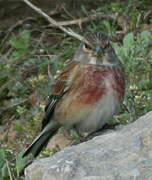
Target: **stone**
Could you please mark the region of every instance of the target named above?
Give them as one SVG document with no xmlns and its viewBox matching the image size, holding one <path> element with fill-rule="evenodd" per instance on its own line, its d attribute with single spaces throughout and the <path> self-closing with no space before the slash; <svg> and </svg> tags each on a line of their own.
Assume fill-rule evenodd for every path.
<svg viewBox="0 0 152 180">
<path fill-rule="evenodd" d="M 30 165 L 26 168 L 25 173 L 25 179 L 28 180 L 141 180 L 145 179 L 148 180 L 152 180 L 152 111 L 151 111 L 134 122 L 129 124 L 125 126 L 119 127 L 115 130 L 106 131 L 102 135 L 94 137 L 94 138 L 86 142 L 66 148 L 50 157 L 36 160 Z"/>
</svg>

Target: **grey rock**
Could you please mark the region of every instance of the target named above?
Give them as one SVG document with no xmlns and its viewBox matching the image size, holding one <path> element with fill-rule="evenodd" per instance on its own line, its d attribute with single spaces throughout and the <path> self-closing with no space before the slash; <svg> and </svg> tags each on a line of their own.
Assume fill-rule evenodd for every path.
<svg viewBox="0 0 152 180">
<path fill-rule="evenodd" d="M 152 112 L 149 112 L 144 116 L 140 118 L 135 122 L 112 131 L 106 132 L 105 134 L 95 137 L 91 140 L 74 146 L 68 147 L 52 156 L 47 158 L 36 160 L 25 170 L 25 179 L 28 180 L 145 180 L 152 180 Z"/>
</svg>

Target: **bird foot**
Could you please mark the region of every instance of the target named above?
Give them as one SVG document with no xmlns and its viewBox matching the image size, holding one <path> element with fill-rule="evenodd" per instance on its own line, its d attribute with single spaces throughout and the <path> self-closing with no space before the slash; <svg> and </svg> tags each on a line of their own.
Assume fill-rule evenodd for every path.
<svg viewBox="0 0 152 180">
<path fill-rule="evenodd" d="M 111 124 L 106 124 L 100 129 L 95 132 L 92 133 L 86 136 L 82 136 L 80 135 L 79 139 L 76 139 L 72 141 L 71 145 L 75 145 L 79 144 L 83 142 L 85 142 L 92 139 L 93 138 L 97 136 L 102 135 L 105 131 L 110 130 L 114 130 L 117 125 L 119 125 L 119 123 L 117 123 L 110 125 Z"/>
</svg>

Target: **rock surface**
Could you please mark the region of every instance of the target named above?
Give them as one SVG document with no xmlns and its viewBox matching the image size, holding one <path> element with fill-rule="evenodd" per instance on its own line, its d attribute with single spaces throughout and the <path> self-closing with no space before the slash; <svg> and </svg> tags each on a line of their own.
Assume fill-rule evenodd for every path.
<svg viewBox="0 0 152 180">
<path fill-rule="evenodd" d="M 152 180 L 152 111 L 143 116 L 136 121 L 126 126 L 120 127 L 118 126 L 117 130 L 108 131 L 102 135 L 98 136 L 87 142 L 81 143 L 81 144 L 66 148 L 53 156 L 48 158 L 37 160 L 25 169 L 25 179 L 28 180 L 145 180 Z"/>
</svg>

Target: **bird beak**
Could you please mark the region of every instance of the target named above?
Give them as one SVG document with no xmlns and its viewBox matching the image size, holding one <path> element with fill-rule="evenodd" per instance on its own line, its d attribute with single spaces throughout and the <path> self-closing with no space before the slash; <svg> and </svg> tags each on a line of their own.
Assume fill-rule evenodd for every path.
<svg viewBox="0 0 152 180">
<path fill-rule="evenodd" d="M 99 56 L 99 54 L 103 54 L 103 49 L 99 46 L 98 45 L 95 49 L 96 52 Z"/>
</svg>

